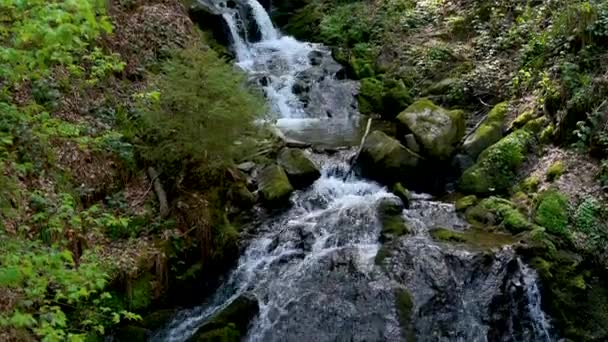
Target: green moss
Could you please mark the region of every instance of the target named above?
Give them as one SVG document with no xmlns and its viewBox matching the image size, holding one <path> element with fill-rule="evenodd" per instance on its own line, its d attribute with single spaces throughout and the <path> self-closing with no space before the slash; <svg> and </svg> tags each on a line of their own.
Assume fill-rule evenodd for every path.
<svg viewBox="0 0 608 342">
<path fill-rule="evenodd" d="M 288 199 L 290 195 L 294 190 L 284 170 L 278 165 L 270 165 L 263 169 L 260 174 L 258 181 L 259 185 L 259 189 L 262 199 L 269 204 L 279 204 Z"/>
<path fill-rule="evenodd" d="M 511 235 L 500 233 L 489 232 L 489 231 L 477 228 L 471 228 L 461 232 L 439 227 L 431 230 L 430 233 L 432 238 L 439 241 L 443 241 L 455 243 L 463 243 L 473 248 L 480 249 L 490 249 L 514 243 L 517 240 Z"/>
<path fill-rule="evenodd" d="M 536 223 L 546 228 L 550 232 L 554 234 L 566 237 L 569 237 L 568 227 L 569 217 L 568 212 L 569 208 L 568 204 L 568 200 L 566 196 L 559 192 L 554 190 L 549 190 L 540 195 L 539 204 L 536 210 L 535 219 Z"/>
<path fill-rule="evenodd" d="M 476 164 L 475 164 L 465 171 L 460 180 L 459 186 L 463 191 L 468 193 L 485 194 L 495 192 L 503 192 L 509 189 L 515 180 L 518 169 L 524 162 L 534 140 L 532 133 L 525 129 L 521 129 L 510 134 L 482 152 Z"/>
<path fill-rule="evenodd" d="M 547 169 L 546 177 L 547 181 L 552 182 L 556 180 L 564 174 L 565 168 L 565 167 L 562 161 L 558 161 L 554 163 Z"/>
<path fill-rule="evenodd" d="M 455 207 L 457 211 L 462 212 L 466 210 L 476 204 L 478 200 L 476 196 L 474 195 L 470 195 L 461 198 L 455 202 Z"/>
<path fill-rule="evenodd" d="M 390 249 L 385 246 L 382 246 L 378 251 L 375 257 L 374 261 L 376 265 L 382 265 L 385 259 L 391 256 L 391 254 Z"/>
<path fill-rule="evenodd" d="M 366 176 L 385 182 L 394 182 L 406 178 L 408 170 L 413 170 L 418 164 L 421 158 L 417 154 L 406 148 L 397 140 L 380 131 L 373 131 L 365 141 L 360 157 L 357 162 Z"/>
<path fill-rule="evenodd" d="M 402 336 L 408 341 L 414 341 L 413 327 L 412 326 L 411 317 L 413 313 L 414 305 L 411 295 L 408 290 L 404 289 L 396 289 L 395 292 L 395 307 L 397 311 L 399 321 L 402 331 Z"/>
<path fill-rule="evenodd" d="M 521 114 L 513 121 L 512 126 L 512 127 L 517 129 L 518 128 L 524 127 L 527 123 L 534 119 L 535 113 L 534 115 L 534 111 L 530 110 L 528 110 Z"/>
<path fill-rule="evenodd" d="M 402 200 L 403 204 L 407 207 L 409 204 L 411 200 L 411 195 L 409 191 L 399 182 L 394 184 L 391 190 L 393 194 L 394 194 Z"/>
<path fill-rule="evenodd" d="M 393 79 L 386 79 L 382 80 L 374 77 L 366 77 L 361 80 L 361 85 L 358 97 L 360 110 L 364 114 L 379 114 L 386 118 L 390 119 L 394 118 L 397 114 L 411 103 L 412 99 L 410 91 L 401 80 Z M 353 68 L 357 67 L 355 64 Z"/>
<path fill-rule="evenodd" d="M 380 218 L 382 226 L 381 234 L 383 238 L 383 240 L 387 240 L 390 236 L 397 237 L 402 236 L 409 233 L 410 229 L 404 219 L 399 215 L 385 215 Z"/>
<path fill-rule="evenodd" d="M 526 193 L 533 193 L 537 191 L 540 184 L 540 180 L 539 177 L 532 175 L 527 178 L 520 183 L 518 187 L 520 190 Z"/>
<path fill-rule="evenodd" d="M 303 150 L 292 148 L 284 148 L 279 154 L 277 160 L 279 164 L 283 168 L 287 175 L 291 184 L 298 188 L 306 187 L 310 185 L 321 175 L 319 170 L 315 164 L 311 161 Z"/>
<path fill-rule="evenodd" d="M 472 223 L 490 225 L 501 225 L 512 233 L 517 233 L 531 229 L 531 225 L 524 215 L 518 210 L 514 204 L 507 200 L 496 197 L 490 197 L 490 198 L 482 200 L 478 205 L 467 210 L 466 217 Z"/>
<path fill-rule="evenodd" d="M 319 2 L 310 2 L 309 4 L 301 8 L 297 9 L 293 15 L 289 15 L 289 19 L 286 21 L 286 25 L 282 28 L 291 35 L 299 39 L 307 40 L 312 37 L 318 37 L 319 33 L 319 26 L 324 16 L 324 8 Z"/>
<path fill-rule="evenodd" d="M 548 143 L 553 139 L 555 132 L 555 125 L 551 124 L 544 129 L 543 129 L 541 133 L 540 134 L 539 141 L 544 144 Z"/>
</svg>

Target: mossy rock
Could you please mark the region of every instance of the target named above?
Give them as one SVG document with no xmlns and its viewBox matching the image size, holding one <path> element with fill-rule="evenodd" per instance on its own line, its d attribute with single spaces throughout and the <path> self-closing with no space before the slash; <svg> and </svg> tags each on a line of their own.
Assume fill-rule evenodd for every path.
<svg viewBox="0 0 608 342">
<path fill-rule="evenodd" d="M 378 209 L 377 209 L 380 222 L 382 226 L 381 235 L 380 239 L 383 243 L 392 239 L 409 233 L 410 230 L 402 214 L 404 206 L 401 200 L 395 197 L 382 199 L 378 205 Z"/>
<path fill-rule="evenodd" d="M 374 260 L 375 265 L 379 265 L 378 266 L 382 265 L 385 259 L 391 256 L 391 252 L 389 248 L 385 246 L 381 246 L 378 250 Z"/>
<path fill-rule="evenodd" d="M 535 217 L 535 222 L 541 226 L 546 228 L 550 233 L 565 237 L 569 237 L 568 225 L 569 223 L 569 205 L 567 197 L 563 194 L 555 190 L 547 190 L 539 196 L 539 204 L 536 210 Z"/>
<path fill-rule="evenodd" d="M 207 322 L 200 327 L 192 337 L 188 340 L 189 342 L 210 341 L 238 341 L 247 334 L 248 327 L 250 322 L 259 312 L 259 308 L 258 301 L 252 295 L 246 294 L 240 296 L 225 308 L 214 316 Z M 220 338 L 227 338 L 226 340 L 218 339 Z M 236 340 L 232 339 L 236 336 Z"/>
<path fill-rule="evenodd" d="M 547 170 L 546 177 L 547 181 L 552 182 L 558 179 L 563 175 L 565 171 L 565 167 L 563 162 L 562 161 L 558 161 L 550 165 L 550 166 Z"/>
<path fill-rule="evenodd" d="M 468 208 L 473 206 L 478 202 L 478 198 L 474 195 L 468 195 L 470 196 L 466 196 L 459 199 L 455 202 L 455 209 L 459 212 L 463 212 L 467 210 Z"/>
<path fill-rule="evenodd" d="M 397 312 L 398 318 L 402 333 L 402 337 L 407 341 L 414 341 L 415 339 L 414 333 L 412 325 L 412 316 L 414 307 L 414 303 L 411 296 L 410 292 L 406 289 L 396 289 L 395 292 L 395 307 Z"/>
<path fill-rule="evenodd" d="M 287 175 L 281 166 L 274 164 L 268 166 L 261 171 L 258 177 L 258 187 L 261 198 L 265 203 L 269 205 L 284 204 L 289 198 L 294 189 L 291 184 Z"/>
<path fill-rule="evenodd" d="M 515 243 L 516 241 L 515 237 L 509 234 L 493 232 L 477 228 L 471 228 L 464 231 L 456 231 L 440 227 L 436 227 L 430 231 L 430 234 L 433 239 L 440 241 L 465 244 L 472 248 L 485 250 L 486 249 L 492 249 Z"/>
<path fill-rule="evenodd" d="M 504 192 L 512 186 L 516 178 L 517 172 L 526 159 L 527 155 L 531 148 L 534 141 L 534 135 L 529 131 L 525 129 L 521 129 L 510 134 L 499 141 L 482 152 L 476 163 L 465 171 L 460 180 L 459 185 L 460 189 L 466 193 L 481 194 L 497 193 Z"/>
<path fill-rule="evenodd" d="M 496 226 L 501 225 L 506 229 L 512 233 L 518 233 L 532 229 L 532 225 L 523 213 L 522 214 L 513 203 L 505 199 L 495 197 L 491 197 L 481 201 L 478 205 L 477 205 L 466 210 L 465 217 L 471 224 L 485 226 Z"/>
<path fill-rule="evenodd" d="M 360 155 L 356 163 L 365 176 L 369 177 L 382 182 L 389 183 L 398 182 L 407 179 L 408 173 L 414 173 L 421 160 L 420 156 L 406 148 L 397 140 L 380 131 L 373 131 L 367 138 L 364 144 Z"/>
<path fill-rule="evenodd" d="M 285 171 L 292 185 L 297 188 L 303 188 L 311 185 L 315 180 L 319 178 L 321 174 L 318 168 L 306 154 L 305 152 L 299 149 L 291 148 L 285 148 L 279 152 L 277 160 L 279 164 Z"/>
<path fill-rule="evenodd" d="M 504 102 L 496 105 L 489 113 L 486 119 L 463 143 L 462 150 L 469 156 L 475 160 L 483 150 L 484 150 L 501 139 L 503 135 L 504 124 L 505 116 L 508 110 L 508 102 Z"/>
<path fill-rule="evenodd" d="M 409 207 L 410 201 L 411 203 L 412 197 L 410 191 L 403 186 L 400 182 L 398 182 L 393 185 L 391 189 L 391 192 L 395 195 L 400 198 L 406 208 Z"/>
<path fill-rule="evenodd" d="M 457 78 L 446 78 L 430 86 L 425 92 L 431 95 L 441 95 L 446 94 L 456 85 L 460 82 Z"/>
<path fill-rule="evenodd" d="M 540 180 L 538 176 L 533 175 L 528 177 L 521 182 L 518 187 L 519 190 L 524 192 L 527 193 L 534 193 L 539 190 L 538 189 L 540 184 Z"/>
<path fill-rule="evenodd" d="M 406 130 L 411 131 L 428 155 L 436 159 L 443 160 L 447 159 L 453 152 L 456 145 L 464 135 L 465 118 L 463 112 L 459 110 L 447 110 L 436 105 L 431 101 L 427 99 L 423 99 L 415 102 L 397 116 L 397 120 Z"/>
</svg>

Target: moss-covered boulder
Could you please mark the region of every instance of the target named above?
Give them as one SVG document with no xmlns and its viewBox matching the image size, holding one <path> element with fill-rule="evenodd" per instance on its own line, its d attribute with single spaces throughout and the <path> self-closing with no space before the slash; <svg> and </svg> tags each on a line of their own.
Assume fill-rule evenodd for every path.
<svg viewBox="0 0 608 342">
<path fill-rule="evenodd" d="M 361 79 L 360 84 L 360 90 L 358 95 L 359 107 L 360 112 L 364 114 L 372 114 L 376 113 L 380 114 L 383 110 L 382 101 L 384 89 L 382 81 L 371 77 Z"/>
<path fill-rule="evenodd" d="M 539 203 L 535 215 L 535 222 L 541 226 L 546 228 L 550 233 L 568 238 L 569 208 L 568 198 L 563 194 L 555 190 L 548 190 L 539 195 Z"/>
<path fill-rule="evenodd" d="M 497 197 L 491 197 L 481 201 L 478 205 L 468 208 L 465 213 L 466 221 L 478 226 L 500 226 L 513 233 L 519 233 L 533 228 L 533 226 L 522 212 L 510 201 Z"/>
<path fill-rule="evenodd" d="M 431 101 L 427 99 L 423 99 L 415 102 L 398 115 L 397 119 L 401 126 L 407 130 L 412 132 L 426 153 L 435 159 L 444 160 L 448 158 L 454 150 L 456 145 L 464 135 L 465 118 L 463 112 L 459 110 L 447 110 L 436 105 Z"/>
<path fill-rule="evenodd" d="M 261 171 L 258 177 L 258 189 L 261 199 L 268 205 L 273 205 L 284 204 L 294 190 L 287 175 L 281 166 L 274 164 L 266 167 Z"/>
<path fill-rule="evenodd" d="M 319 178 L 321 174 L 318 168 L 310 158 L 306 154 L 305 152 L 299 149 L 291 148 L 285 148 L 279 152 L 277 160 L 279 164 L 285 171 L 292 185 L 297 188 L 302 188 L 311 185 L 315 180 Z"/>
<path fill-rule="evenodd" d="M 365 176 L 390 184 L 396 182 L 408 179 L 408 173 L 414 173 L 421 160 L 420 156 L 406 148 L 397 140 L 380 131 L 373 131 L 367 138 L 357 161 L 357 165 Z"/>
<path fill-rule="evenodd" d="M 530 150 L 534 141 L 534 135 L 526 129 L 521 129 L 510 134 L 482 152 L 476 163 L 465 171 L 462 176 L 459 183 L 460 188 L 464 193 L 482 194 L 486 194 L 495 192 L 499 193 L 507 190 L 512 186 L 516 179 L 517 172 L 526 159 L 527 154 Z"/>
<path fill-rule="evenodd" d="M 253 296 L 245 294 L 240 296 L 225 308 L 200 327 L 192 337 L 187 341 L 191 342 L 214 341 L 239 341 L 242 337 L 246 335 L 250 321 L 258 314 L 259 310 L 258 301 Z"/>
<path fill-rule="evenodd" d="M 504 233 L 493 232 L 486 230 L 477 228 L 473 228 L 462 231 L 457 231 L 441 227 L 436 227 L 430 230 L 430 235 L 434 240 L 453 243 L 461 243 L 476 249 L 489 249 L 496 248 L 515 243 L 516 239 L 513 235 Z"/>
<path fill-rule="evenodd" d="M 410 230 L 402 214 L 404 207 L 404 205 L 399 198 L 393 197 L 382 199 L 380 202 L 377 209 L 380 222 L 382 226 L 380 241 L 385 242 L 397 237 L 404 235 L 410 232 Z"/>
<path fill-rule="evenodd" d="M 459 199 L 455 202 L 455 209 L 459 212 L 463 212 L 467 210 L 469 208 L 475 205 L 478 201 L 477 197 L 474 195 L 468 195 L 470 196 L 465 196 Z"/>
<path fill-rule="evenodd" d="M 486 120 L 463 142 L 462 150 L 469 156 L 475 160 L 483 150 L 484 150 L 501 139 L 503 134 L 505 115 L 508 109 L 508 104 L 504 102 L 495 106 L 488 114 Z"/>
</svg>

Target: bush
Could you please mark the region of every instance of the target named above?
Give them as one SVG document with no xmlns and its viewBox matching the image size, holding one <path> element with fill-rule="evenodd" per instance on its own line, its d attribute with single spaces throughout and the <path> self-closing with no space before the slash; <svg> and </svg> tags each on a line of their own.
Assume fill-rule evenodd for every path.
<svg viewBox="0 0 608 342">
<path fill-rule="evenodd" d="M 142 120 L 145 139 L 147 143 L 142 152 L 146 159 L 164 166 L 188 166 L 200 169 L 213 169 L 232 162 L 248 150 L 251 145 L 247 140 L 254 137 L 260 130 L 253 121 L 265 113 L 263 98 L 257 95 L 246 85 L 245 78 L 210 49 L 192 47 L 178 52 L 162 66 L 162 71 L 150 92 L 143 96 Z"/>
</svg>

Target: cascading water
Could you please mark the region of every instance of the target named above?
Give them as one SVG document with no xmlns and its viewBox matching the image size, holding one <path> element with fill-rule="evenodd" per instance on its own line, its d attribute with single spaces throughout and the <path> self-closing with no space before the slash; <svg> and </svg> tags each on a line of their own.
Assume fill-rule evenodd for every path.
<svg viewBox="0 0 608 342">
<path fill-rule="evenodd" d="M 347 150 L 330 156 L 315 154 L 311 155 L 322 168 L 322 176 L 310 188 L 295 193 L 289 210 L 262 223 L 229 278 L 203 306 L 181 312 L 165 329 L 156 334 L 153 341 L 186 341 L 209 319 L 245 293 L 255 295 L 259 304 L 259 313 L 252 323 L 246 341 L 398 341 L 404 337 L 395 306 L 394 289 L 407 289 L 413 300 L 411 331 L 419 341 L 551 341 L 551 327 L 541 309 L 535 273 L 520 261 L 509 247 L 502 248 L 492 255 L 434 242 L 429 235 L 429 229 L 438 226 L 465 229 L 466 225 L 455 212 L 452 205 L 430 201 L 428 197 L 418 196 L 403 215 L 414 232 L 396 241 L 395 251 L 380 268 L 373 261 L 380 247 L 379 240 L 381 225 L 377 211 L 380 200 L 394 196 L 377 184 L 352 176 L 344 177 L 349 169 L 348 160 L 354 153 Z M 317 145 L 354 146 L 359 140 L 359 117 L 355 98 L 358 84 L 341 78 L 342 70 L 323 46 L 300 42 L 277 33 L 263 7 L 254 0 L 246 0 L 240 5 L 248 8 L 262 38 L 257 42 L 248 42 L 242 11 L 211 0 L 215 11 L 221 13 L 230 31 L 238 65 L 263 87 L 270 106 L 278 118 L 277 126 L 287 138 Z"/>
</svg>

